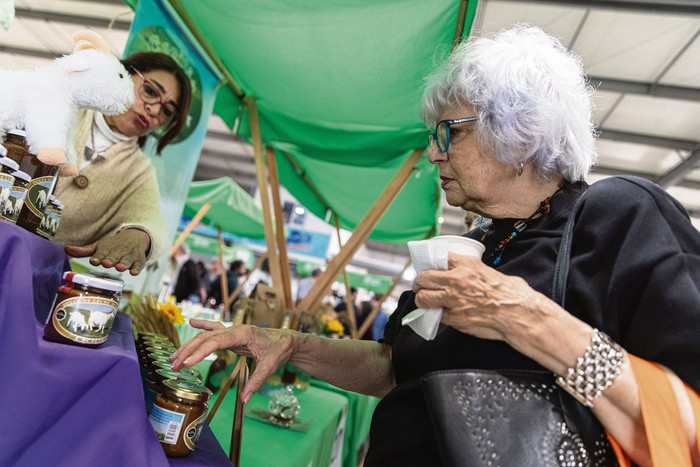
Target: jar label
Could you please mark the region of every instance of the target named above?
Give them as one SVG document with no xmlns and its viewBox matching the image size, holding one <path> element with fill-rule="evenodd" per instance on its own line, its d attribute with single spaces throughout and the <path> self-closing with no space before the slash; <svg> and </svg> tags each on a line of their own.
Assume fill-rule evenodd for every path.
<svg viewBox="0 0 700 467">
<path fill-rule="evenodd" d="M 14 207 L 10 199 L 12 189 L 14 182 L 14 177 L 8 174 L 0 172 L 0 218 L 5 220 L 9 220 L 9 214 L 13 211 Z M 4 215 L 7 210 L 8 215 Z"/>
<path fill-rule="evenodd" d="M 51 316 L 52 323 L 57 332 L 64 337 L 75 342 L 87 344 L 101 344 L 106 341 L 116 315 L 118 304 L 115 300 L 94 297 L 83 296 L 65 299 L 56 305 Z"/>
<path fill-rule="evenodd" d="M 166 409 L 156 404 L 154 404 L 149 415 L 149 420 L 157 436 L 161 443 L 176 445 L 184 424 L 185 414 L 183 414 Z"/>
<path fill-rule="evenodd" d="M 185 446 L 190 450 L 194 451 L 197 443 L 201 434 L 203 424 L 204 424 L 206 414 L 206 410 L 205 412 L 186 427 L 185 431 L 185 435 L 183 438 Z"/>
<path fill-rule="evenodd" d="M 42 218 L 42 221 L 37 229 L 37 233 L 42 234 L 47 237 L 51 239 L 55 235 L 56 231 L 59 221 L 58 214 L 49 206 L 46 210 Z"/>
<path fill-rule="evenodd" d="M 32 179 L 26 186 L 27 190 L 28 190 L 25 203 L 32 213 L 39 217 L 43 216 L 44 211 L 48 203 L 54 184 L 55 178 L 50 176 L 44 176 Z"/>
<path fill-rule="evenodd" d="M 16 223 L 20 212 L 23 206 L 27 191 L 26 187 L 13 186 L 10 191 L 8 199 L 0 206 L 0 218 L 1 218 L 12 223 Z"/>
</svg>

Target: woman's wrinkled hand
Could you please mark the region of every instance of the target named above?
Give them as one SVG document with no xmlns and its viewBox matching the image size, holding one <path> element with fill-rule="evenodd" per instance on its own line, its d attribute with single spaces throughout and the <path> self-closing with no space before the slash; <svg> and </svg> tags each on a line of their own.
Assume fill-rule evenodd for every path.
<svg viewBox="0 0 700 467">
<path fill-rule="evenodd" d="M 238 355 L 253 358 L 256 362 L 255 368 L 243 389 L 242 396 L 244 403 L 248 402 L 251 396 L 261 388 L 267 378 L 271 374 L 291 357 L 293 350 L 293 332 L 288 330 L 261 328 L 255 326 L 243 325 L 226 328 L 221 322 L 191 319 L 189 325 L 204 330 L 180 347 L 170 358 L 175 371 L 185 366 L 189 367 L 199 362 L 214 351 L 222 349 L 229 349 Z"/>
<path fill-rule="evenodd" d="M 415 302 L 419 308 L 443 308 L 442 322 L 464 333 L 486 339 L 512 341 L 542 320 L 551 308 L 543 305 L 548 299 L 531 288 L 522 278 L 505 275 L 486 265 L 478 258 L 449 253 L 448 271 L 428 270 L 417 273 L 412 289 L 416 294 Z"/>
<path fill-rule="evenodd" d="M 150 239 L 147 233 L 139 229 L 127 228 L 110 237 L 102 239 L 92 244 L 84 246 L 66 246 L 65 250 L 68 255 L 75 257 L 85 257 L 90 256 L 90 263 L 95 266 L 101 265 L 106 268 L 114 268 L 120 272 L 129 271 L 132 276 L 138 275 L 145 266 L 147 254 L 150 248 Z"/>
</svg>

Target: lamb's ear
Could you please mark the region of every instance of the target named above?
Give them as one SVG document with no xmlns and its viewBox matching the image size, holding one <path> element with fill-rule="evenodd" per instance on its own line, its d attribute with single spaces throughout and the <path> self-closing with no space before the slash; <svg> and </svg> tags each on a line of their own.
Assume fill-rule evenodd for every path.
<svg viewBox="0 0 700 467">
<path fill-rule="evenodd" d="M 72 54 L 59 59 L 62 63 L 62 67 L 65 72 L 70 73 L 77 72 L 81 72 L 87 70 L 90 66 L 91 62 L 87 57 L 82 54 Z"/>
<path fill-rule="evenodd" d="M 74 51 L 83 50 L 78 48 L 83 41 L 88 43 L 95 49 L 99 52 L 106 54 L 110 54 L 111 53 L 109 45 L 101 36 L 93 31 L 89 30 L 80 30 L 73 34 L 72 39 L 73 42 L 76 43 L 76 47 Z"/>
</svg>

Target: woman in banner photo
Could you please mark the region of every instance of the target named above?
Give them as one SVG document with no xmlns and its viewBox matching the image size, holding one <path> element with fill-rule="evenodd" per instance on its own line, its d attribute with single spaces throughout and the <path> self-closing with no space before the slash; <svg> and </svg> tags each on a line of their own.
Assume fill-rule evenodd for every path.
<svg viewBox="0 0 700 467">
<path fill-rule="evenodd" d="M 138 52 L 121 61 L 131 74 L 136 92 L 135 103 L 126 113 L 110 116 L 90 111 L 81 111 L 75 141 L 78 157 L 77 175 L 59 178 L 54 194 L 65 206 L 55 240 L 66 245 L 66 253 L 76 257 L 90 257 L 90 263 L 137 275 L 144 267 L 148 259 L 156 257 L 166 241 L 166 231 L 160 211 L 160 198 L 155 170 L 141 149 L 150 135 L 157 136 L 157 154 L 173 141 L 186 122 L 191 99 L 191 85 L 185 73 L 171 57 L 157 52 Z"/>
<path fill-rule="evenodd" d="M 682 381 L 700 392 L 700 287 L 700 236 L 679 204 L 657 186 L 640 179 L 609 178 L 589 186 L 584 181 L 596 161 L 595 130 L 592 121 L 592 93 L 580 60 L 557 40 L 536 27 L 519 25 L 489 37 L 472 37 L 458 46 L 427 82 L 420 115 L 431 129 L 428 157 L 438 168 L 447 203 L 490 219 L 467 235 L 485 244 L 482 260 L 450 253 L 447 271 L 430 270 L 418 273 L 411 291 L 404 292 L 380 342 L 328 339 L 289 331 L 240 326 L 226 329 L 220 324 L 192 319 L 192 325 L 205 330 L 182 346 L 173 356 L 173 367 L 191 366 L 217 349 L 227 348 L 256 360 L 255 369 L 242 393 L 245 401 L 260 388 L 267 376 L 288 359 L 301 370 L 339 387 L 383 398 L 373 415 L 366 466 L 403 465 L 434 465 L 441 459 L 419 380 L 430 371 L 453 369 L 540 369 L 562 377 L 561 388 L 592 405 L 591 412 L 637 465 L 650 464 L 635 378 L 631 368 L 630 354 L 664 365 L 676 391 Z M 564 309 L 551 298 L 555 265 L 564 227 L 575 200 L 588 189 L 573 228 L 571 259 Z M 443 308 L 441 328 L 433 341 L 425 341 L 401 320 L 415 308 Z M 686 393 L 677 394 L 692 450 L 694 429 Z M 582 366 L 588 367 L 590 388 L 576 388 L 566 378 Z"/>
</svg>

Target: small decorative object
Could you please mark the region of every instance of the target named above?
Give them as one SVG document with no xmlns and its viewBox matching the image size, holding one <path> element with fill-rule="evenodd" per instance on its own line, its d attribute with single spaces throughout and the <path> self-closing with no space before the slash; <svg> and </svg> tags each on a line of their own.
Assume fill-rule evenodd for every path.
<svg viewBox="0 0 700 467">
<path fill-rule="evenodd" d="M 298 399 L 294 394 L 292 386 L 287 386 L 285 390 L 276 392 L 271 398 L 268 405 L 272 416 L 271 421 L 276 424 L 282 426 L 287 427 L 291 426 L 301 409 L 301 405 Z"/>
<path fill-rule="evenodd" d="M 75 45 L 73 53 L 57 59 L 51 65 L 32 69 L 0 71 L 0 102 L 4 103 L 0 110 L 0 133 L 16 127 L 26 129 L 31 152 L 36 154 L 42 162 L 52 165 L 66 164 L 68 171 L 73 173 L 78 159 L 72 144 L 72 133 L 79 108 L 87 108 L 107 114 L 123 113 L 134 101 L 135 97 L 132 79 L 117 57 L 111 54 L 108 43 L 93 31 L 83 30 L 75 33 L 72 38 Z"/>
</svg>

